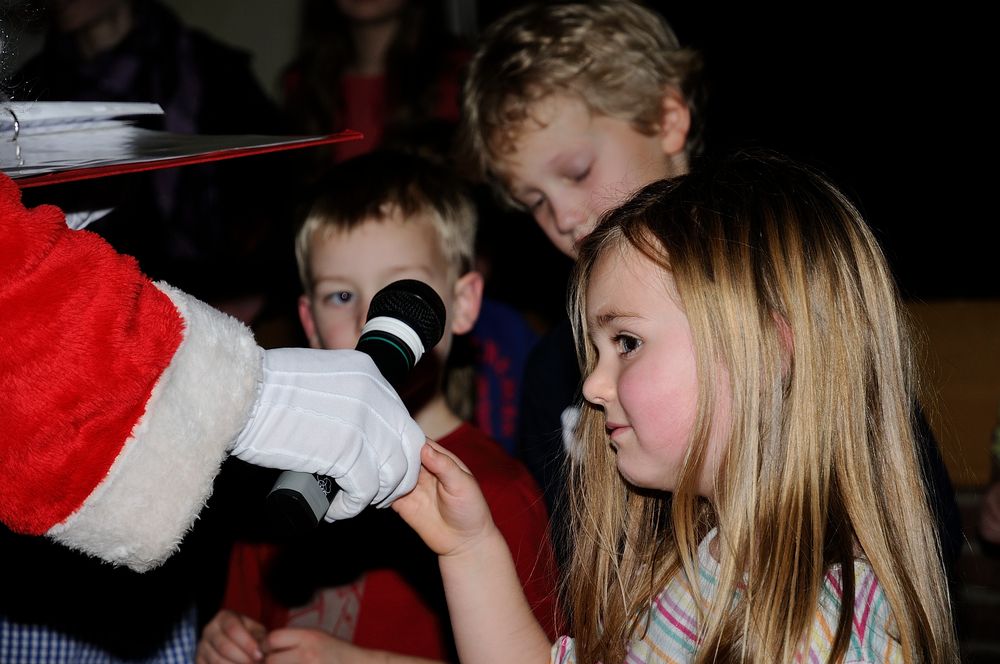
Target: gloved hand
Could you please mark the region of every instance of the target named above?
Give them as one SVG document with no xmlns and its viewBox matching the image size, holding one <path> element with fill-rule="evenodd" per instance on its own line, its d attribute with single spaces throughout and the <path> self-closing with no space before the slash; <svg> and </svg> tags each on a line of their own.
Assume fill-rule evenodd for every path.
<svg viewBox="0 0 1000 664">
<path fill-rule="evenodd" d="M 394 390 L 382 376 L 369 356 L 354 350 L 317 350 L 301 348 L 283 348 L 263 351 L 263 380 L 254 412 L 229 451 L 232 455 L 255 465 L 320 474 L 334 478 L 341 489 L 333 501 L 325 518 L 330 521 L 352 517 L 373 502 L 383 507 L 414 488 L 420 467 L 420 451 L 426 438 Z"/>
</svg>

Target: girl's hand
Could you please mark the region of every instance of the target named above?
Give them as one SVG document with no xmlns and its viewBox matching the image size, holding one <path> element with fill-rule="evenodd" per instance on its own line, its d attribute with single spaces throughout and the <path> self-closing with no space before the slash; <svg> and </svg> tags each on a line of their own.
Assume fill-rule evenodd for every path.
<svg viewBox="0 0 1000 664">
<path fill-rule="evenodd" d="M 489 509 L 476 481 L 465 465 L 456 457 L 433 441 L 428 441 L 421 453 L 422 466 L 416 486 L 412 492 L 396 500 L 391 506 L 417 533 L 434 552 L 442 556 L 451 556 L 468 550 L 495 529 Z"/>
<path fill-rule="evenodd" d="M 264 626 L 244 615 L 228 610 L 220 610 L 205 627 L 197 647 L 196 656 L 196 664 L 250 664 L 264 660 L 261 645 L 266 633 Z"/>
</svg>

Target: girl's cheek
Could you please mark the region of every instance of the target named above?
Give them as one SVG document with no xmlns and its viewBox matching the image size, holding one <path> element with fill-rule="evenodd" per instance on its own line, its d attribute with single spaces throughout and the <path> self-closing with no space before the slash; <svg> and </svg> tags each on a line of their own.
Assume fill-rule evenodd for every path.
<svg viewBox="0 0 1000 664">
<path fill-rule="evenodd" d="M 617 388 L 617 396 L 620 404 L 633 428 L 641 430 L 658 428 L 664 421 L 668 422 L 673 419 L 668 413 L 672 408 L 670 390 L 665 384 L 663 378 L 642 365 L 634 365 L 625 369 L 619 377 Z"/>
<path fill-rule="evenodd" d="M 649 364 L 638 364 L 623 371 L 618 383 L 618 398 L 633 428 L 648 438 L 653 437 L 646 443 L 674 447 L 686 445 L 695 422 L 697 405 L 697 382 L 694 378 L 693 367 L 672 365 Z"/>
<path fill-rule="evenodd" d="M 637 382 L 633 379 L 634 371 L 627 369 L 620 374 L 617 387 L 617 393 L 618 399 L 622 406 L 626 411 L 630 411 L 633 405 L 644 400 L 640 389 L 637 394 L 635 383 Z"/>
</svg>

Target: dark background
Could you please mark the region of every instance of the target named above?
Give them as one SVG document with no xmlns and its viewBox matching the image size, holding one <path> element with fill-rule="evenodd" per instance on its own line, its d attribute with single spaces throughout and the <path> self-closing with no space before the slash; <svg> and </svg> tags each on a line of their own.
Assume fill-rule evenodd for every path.
<svg viewBox="0 0 1000 664">
<path fill-rule="evenodd" d="M 752 145 L 774 148 L 822 169 L 854 199 L 883 242 L 905 295 L 918 299 L 1000 297 L 998 216 L 992 200 L 995 165 L 992 94 L 998 78 L 994 70 L 997 59 L 984 34 L 991 24 L 980 10 L 971 11 L 954 4 L 930 4 L 926 10 L 901 12 L 873 5 L 868 8 L 841 3 L 804 3 L 795 6 L 743 7 L 705 3 L 648 2 L 672 24 L 682 44 L 698 49 L 705 57 L 709 94 L 706 119 L 707 149 L 709 156 Z M 479 2 L 479 23 L 484 24 L 518 2 Z"/>
<path fill-rule="evenodd" d="M 959 3 L 930 3 L 922 10 L 846 2 L 784 4 L 676 3 L 651 1 L 646 3 L 668 18 L 683 44 L 703 52 L 710 91 L 706 117 L 708 155 L 718 155 L 746 145 L 778 149 L 824 170 L 854 199 L 881 238 L 906 296 L 919 299 L 1000 297 L 997 259 L 1000 237 L 993 199 L 995 169 L 994 90 L 998 79 L 988 10 Z M 507 272 L 564 272 L 567 265 L 545 246 L 544 238 L 525 219 L 508 218 L 487 227 L 488 239 L 507 255 L 512 235 L 523 245 L 513 252 L 513 266 L 497 266 Z M 37 31 L 41 0 L 0 0 L 0 14 L 8 37 L 17 37 L 33 18 Z M 561 287 L 532 286 L 522 278 L 509 280 L 501 299 L 525 301 L 525 290 L 538 289 L 535 307 L 561 307 Z M 462 7 L 475 6 L 479 28 L 522 2 L 511 0 L 452 0 Z M 269 57 L 269 43 L 241 43 L 259 60 Z M 25 55 L 32 46 L 23 38 L 12 55 Z M 274 26 L 275 33 L 293 31 L 295 26 Z M 240 2 L 211 0 L 241 10 Z M 12 65 L 10 51 L 0 64 Z M 552 282 L 538 277 L 535 284 Z"/>
</svg>

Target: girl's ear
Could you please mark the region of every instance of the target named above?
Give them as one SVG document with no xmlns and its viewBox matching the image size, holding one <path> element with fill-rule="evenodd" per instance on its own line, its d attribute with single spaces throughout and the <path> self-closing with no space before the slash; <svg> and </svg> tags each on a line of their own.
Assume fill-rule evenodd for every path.
<svg viewBox="0 0 1000 664">
<path fill-rule="evenodd" d="M 474 325 L 479 315 L 481 306 L 484 286 L 484 280 L 482 274 L 476 271 L 471 271 L 458 278 L 454 286 L 453 311 L 451 330 L 453 334 L 460 335 L 468 333 Z"/>
<path fill-rule="evenodd" d="M 659 129 L 662 151 L 668 157 L 672 157 L 685 154 L 686 144 L 691 125 L 691 114 L 688 105 L 679 92 L 673 89 L 668 89 L 665 93 L 662 100 L 662 115 Z"/>
<path fill-rule="evenodd" d="M 298 304 L 298 310 L 299 316 L 303 329 L 311 347 L 317 349 L 321 348 L 317 327 L 311 309 L 311 302 L 310 297 L 304 294 L 299 297 Z"/>
</svg>

